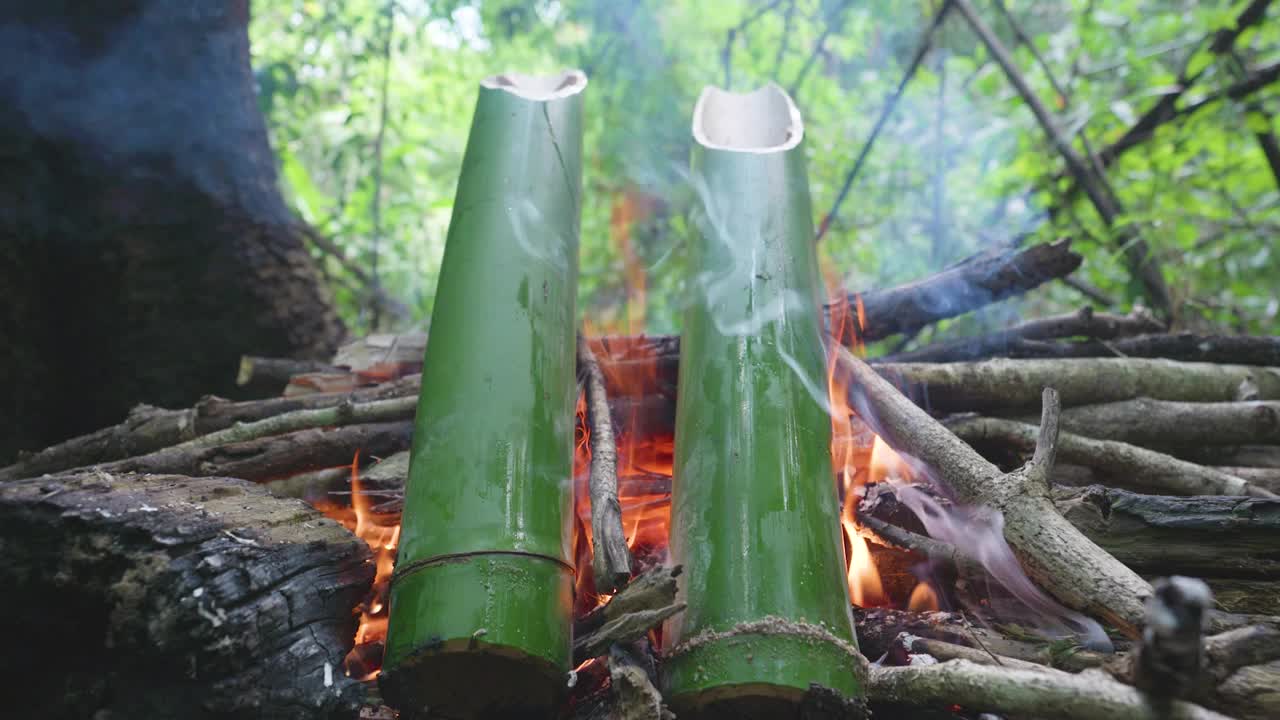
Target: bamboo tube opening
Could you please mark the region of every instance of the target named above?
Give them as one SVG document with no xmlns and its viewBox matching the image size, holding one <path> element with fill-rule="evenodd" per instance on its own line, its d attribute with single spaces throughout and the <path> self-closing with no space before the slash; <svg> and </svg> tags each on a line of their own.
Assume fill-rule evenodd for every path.
<svg viewBox="0 0 1280 720">
<path fill-rule="evenodd" d="M 705 87 L 694 109 L 692 132 L 696 141 L 704 147 L 721 150 L 757 153 L 770 153 L 788 150 L 798 145 L 803 138 L 803 122 L 799 111 L 788 94 L 776 84 L 771 83 L 750 93 L 735 93 L 712 86 Z"/>
<path fill-rule="evenodd" d="M 534 101 L 545 101 L 568 97 L 584 90 L 587 84 L 587 77 L 581 70 L 571 69 L 550 75 L 532 75 L 510 72 L 497 75 L 482 80 L 481 85 L 486 88 L 503 90 L 523 99 Z"/>
</svg>

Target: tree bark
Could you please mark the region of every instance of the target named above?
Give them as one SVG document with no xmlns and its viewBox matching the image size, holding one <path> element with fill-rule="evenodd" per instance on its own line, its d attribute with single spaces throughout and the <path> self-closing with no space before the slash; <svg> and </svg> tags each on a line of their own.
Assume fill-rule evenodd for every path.
<svg viewBox="0 0 1280 720">
<path fill-rule="evenodd" d="M 1054 503 L 1068 520 L 1102 548 L 1139 573 L 1147 577 L 1177 574 L 1205 578 L 1236 578 L 1274 580 L 1280 575 L 1280 499 L 1210 496 L 1180 498 L 1160 495 L 1146 495 L 1094 485 L 1085 489 L 1059 490 Z"/>
<path fill-rule="evenodd" d="M 1087 437 L 1112 440 L 1149 447 L 1161 447 L 1191 444 L 1212 445 L 1238 445 L 1243 444 L 1280 445 L 1280 402 L 1270 401 L 1207 403 L 1166 401 L 1138 398 L 1119 402 L 1075 407 L 1064 410 L 1062 417 L 1062 430 Z"/>
<path fill-rule="evenodd" d="M 1066 360 L 996 360 L 968 363 L 932 364 L 923 363 L 881 364 L 874 366 L 880 374 L 910 386 L 931 410 L 968 412 L 1007 409 L 1034 410 L 1044 387 L 1056 388 L 1065 407 L 1146 397 L 1157 399 L 1197 402 L 1224 402 L 1242 399 L 1280 400 L 1280 368 L 1200 363 L 1184 363 L 1155 359 L 1087 358 Z"/>
<path fill-rule="evenodd" d="M 342 662 L 356 631 L 352 609 L 369 590 L 373 574 L 368 545 L 300 501 L 274 498 L 248 482 L 226 478 L 120 475 L 94 472 L 13 482 L 0 486 L 0 536 L 6 560 L 0 564 L 0 625 L 11 648 L 0 665 L 7 687 L 24 689 L 16 714 L 47 718 L 142 717 L 162 719 L 231 717 L 312 718 L 352 717 L 364 697 L 364 686 L 342 674 Z"/>
<path fill-rule="evenodd" d="M 118 421 L 138 401 L 174 407 L 188 405 L 207 392 L 235 397 L 235 367 L 243 353 L 325 359 L 343 333 L 297 227 L 280 194 L 264 122 L 256 103 L 247 32 L 248 0 L 209 4 L 187 0 L 122 0 L 89 4 L 0 2 L 0 173 L 0 339 L 0 376 L 11 379 L 0 400 L 0 459 Z"/>
<path fill-rule="evenodd" d="M 1060 453 L 1066 462 L 1090 467 L 1097 471 L 1108 472 L 1118 481 L 1132 488 L 1168 494 L 1185 495 L 1236 495 L 1262 497 L 1277 497 L 1269 491 L 1255 486 L 1245 480 L 1214 469 L 1189 462 L 1149 449 L 1115 441 L 1094 439 L 1063 432 L 1060 436 Z M 1012 420 L 978 417 L 961 419 L 947 423 L 949 429 L 962 439 L 975 446 L 1012 446 L 1024 452 L 1030 452 L 1037 444 L 1037 427 Z"/>
</svg>

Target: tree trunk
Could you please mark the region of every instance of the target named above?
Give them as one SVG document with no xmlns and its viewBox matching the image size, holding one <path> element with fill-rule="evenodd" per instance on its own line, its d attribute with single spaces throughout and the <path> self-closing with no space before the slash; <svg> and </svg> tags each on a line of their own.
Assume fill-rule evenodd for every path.
<svg viewBox="0 0 1280 720">
<path fill-rule="evenodd" d="M 223 3 L 150 0 L 115 0 L 99 3 L 0 1 L 0 299 L 0 376 L 7 380 L 0 402 L 0 458 L 119 421 L 134 402 L 183 407 L 209 391 L 235 397 L 235 371 L 241 354 L 325 358 L 343 333 L 294 220 L 282 201 L 264 122 L 257 106 L 249 54 L 247 0 Z"/>
</svg>

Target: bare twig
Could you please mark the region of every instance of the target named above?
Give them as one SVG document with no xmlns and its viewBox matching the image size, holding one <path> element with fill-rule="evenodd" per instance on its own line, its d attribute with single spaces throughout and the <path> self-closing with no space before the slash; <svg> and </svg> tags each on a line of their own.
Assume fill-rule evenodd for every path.
<svg viewBox="0 0 1280 720">
<path fill-rule="evenodd" d="M 1042 415 L 1036 438 L 1034 453 L 1025 470 L 1028 477 L 1036 481 L 1047 484 L 1056 459 L 1059 436 L 1059 423 L 1062 409 L 1059 397 L 1056 391 L 1051 388 L 1045 388 L 1042 395 Z"/>
<path fill-rule="evenodd" d="M 1066 163 L 1069 172 L 1088 197 L 1107 227 L 1115 227 L 1123 209 L 1103 178 L 1093 171 L 1058 127 L 1054 119 L 1017 67 L 1008 51 L 981 18 L 969 0 L 953 0 L 957 8 L 1000 66 Z M 1147 244 L 1131 230 L 1122 230 L 1116 242 L 1123 250 L 1131 275 L 1143 284 L 1147 298 L 1158 315 L 1169 319 L 1173 313 L 1172 300 L 1158 265 L 1150 253 Z"/>
<path fill-rule="evenodd" d="M 724 88 L 732 91 L 732 52 L 736 39 L 742 34 L 753 24 L 780 5 L 783 0 L 774 0 L 761 6 L 741 20 L 738 24 L 726 30 L 726 40 L 722 52 L 722 62 L 724 73 Z"/>
<path fill-rule="evenodd" d="M 631 570 L 631 557 L 622 525 L 622 513 L 618 496 L 617 453 L 603 374 L 585 338 L 579 334 L 577 345 L 578 366 L 585 377 L 586 400 L 590 435 L 591 462 L 589 483 L 592 518 L 592 567 L 597 590 L 601 592 L 611 592 L 626 582 Z"/>
<path fill-rule="evenodd" d="M 932 38 L 945 18 L 952 5 L 952 0 L 945 0 L 923 34 L 903 76 L 896 89 L 887 99 L 873 128 L 850 169 L 846 174 L 831 208 L 824 216 L 819 226 L 815 241 L 821 241 L 829 229 L 832 221 L 836 217 L 856 178 L 883 128 L 895 110 L 908 84 L 915 74 L 932 45 Z M 803 74 L 793 85 L 793 95 L 803 78 Z M 826 38 L 825 32 L 819 43 Z"/>
<path fill-rule="evenodd" d="M 383 165 L 384 149 L 384 141 L 389 111 L 389 86 L 395 18 L 395 0 L 387 0 L 383 13 L 386 25 L 382 50 L 383 72 L 380 93 L 380 105 L 378 125 L 374 143 L 373 192 L 371 203 L 372 228 L 370 274 L 374 292 L 370 306 L 370 328 L 376 330 L 379 324 L 381 305 L 376 299 L 376 293 L 381 287 L 378 268 L 381 242 L 383 231 L 381 203 L 384 169 Z"/>
<path fill-rule="evenodd" d="M 808 74 L 825 48 L 825 44 L 829 36 L 840 28 L 844 12 L 852 2 L 852 0 L 842 0 L 841 4 L 834 9 L 826 19 L 826 23 L 810 54 L 807 58 L 788 89 L 789 96 L 796 97 Z"/>
<path fill-rule="evenodd" d="M 1275 497 L 1272 493 L 1257 487 L 1243 479 L 1155 451 L 1115 441 L 1090 439 L 1069 433 L 1060 433 L 1058 451 L 1065 462 L 1114 472 L 1132 487 L 1153 492 L 1184 495 L 1235 495 L 1261 497 Z M 1025 451 L 1034 446 L 1037 457 L 1042 453 L 1036 427 L 1015 421 L 992 418 L 965 418 L 949 424 L 949 428 L 968 443 L 995 443 L 1015 446 Z"/>
<path fill-rule="evenodd" d="M 1122 152 L 1152 135 L 1157 127 L 1167 122 L 1177 115 L 1177 103 L 1203 74 L 1206 67 L 1192 72 L 1191 61 L 1200 51 L 1196 50 L 1189 54 L 1173 85 L 1176 89 L 1171 92 L 1161 94 L 1155 104 L 1145 113 L 1114 143 L 1102 151 L 1101 158 L 1105 164 L 1109 164 Z M 1231 27 L 1217 31 L 1199 44 L 1208 43 L 1211 53 L 1220 54 L 1230 51 L 1239 35 L 1249 28 L 1264 20 L 1271 0 L 1253 0 L 1236 18 Z"/>
</svg>

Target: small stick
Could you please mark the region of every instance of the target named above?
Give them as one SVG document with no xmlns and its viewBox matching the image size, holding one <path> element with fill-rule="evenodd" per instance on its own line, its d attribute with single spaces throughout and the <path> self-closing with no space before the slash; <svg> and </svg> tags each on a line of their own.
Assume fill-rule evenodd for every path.
<svg viewBox="0 0 1280 720">
<path fill-rule="evenodd" d="M 1241 478 L 1156 451 L 1117 441 L 1092 439 L 1069 433 L 1061 433 L 1053 453 L 1060 449 L 1065 462 L 1115 474 L 1123 478 L 1130 487 L 1163 494 L 1192 495 L 1233 495 L 1272 498 L 1276 495 Z M 1002 443 L 1026 450 L 1035 443 L 1037 458 L 1042 450 L 1035 426 L 1011 420 L 980 417 L 962 419 L 947 425 L 959 437 L 970 443 Z M 1028 468 L 1034 468 L 1037 462 L 1034 458 Z"/>
<path fill-rule="evenodd" d="M 631 557 L 622 524 L 622 512 L 618 497 L 617 452 L 603 374 L 585 338 L 580 334 L 577 343 L 577 354 L 579 369 L 584 375 L 591 456 L 589 485 L 592 520 L 592 566 L 597 592 L 612 592 L 624 584 L 630 576 Z"/>
</svg>

